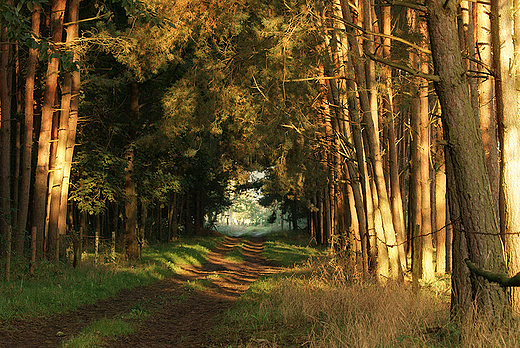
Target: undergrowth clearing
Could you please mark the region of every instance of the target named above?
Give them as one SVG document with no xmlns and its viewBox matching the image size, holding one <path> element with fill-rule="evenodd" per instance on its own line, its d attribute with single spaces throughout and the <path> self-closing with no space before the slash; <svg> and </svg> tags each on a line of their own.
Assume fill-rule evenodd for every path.
<svg viewBox="0 0 520 348">
<path fill-rule="evenodd" d="M 89 303 L 115 295 L 119 290 L 147 285 L 180 272 L 182 265 L 189 265 L 200 266 L 207 258 L 207 254 L 222 241 L 224 237 L 214 237 L 186 238 L 179 242 L 166 245 L 155 245 L 144 248 L 141 262 L 134 262 L 114 261 L 106 254 L 105 262 L 95 264 L 93 255 L 86 254 L 81 268 L 75 270 L 70 264 L 43 262 L 39 263 L 34 276 L 30 278 L 22 269 L 17 275 L 16 280 L 9 282 L 0 282 L 0 319 L 7 320 L 14 318 L 28 318 L 35 317 L 68 311 Z"/>
<path fill-rule="evenodd" d="M 284 237 L 267 241 L 264 254 L 278 257 L 277 262 L 286 266 L 282 272 L 259 279 L 244 293 L 235 307 L 227 312 L 220 326 L 214 330 L 214 334 L 231 347 L 364 347 L 368 348 L 381 347 L 520 347 L 520 321 L 516 318 L 497 327 L 494 318 L 476 318 L 470 315 L 459 323 L 450 319 L 450 302 L 451 286 L 449 277 L 438 277 L 436 281 L 429 284 L 423 284 L 419 293 L 413 293 L 410 282 L 381 286 L 375 281 L 364 281 L 345 260 L 332 258 L 323 251 L 316 251 L 308 261 L 292 266 L 294 254 L 300 247 L 303 255 L 307 248 L 296 241 Z"/>
<path fill-rule="evenodd" d="M 258 278 L 222 317 L 218 325 L 212 329 L 211 336 L 215 347 L 391 347 L 520 347 L 520 321 L 516 318 L 497 326 L 493 318 L 477 318 L 469 316 L 459 323 L 450 319 L 450 277 L 440 277 L 433 283 L 423 284 L 419 293 L 414 294 L 410 283 L 380 285 L 375 281 L 362 280 L 347 260 L 331 257 L 326 249 L 313 247 L 305 233 L 281 232 L 266 236 L 262 255 L 280 268 L 279 272 Z M 69 265 L 41 263 L 33 279 L 20 274 L 16 281 L 0 284 L 0 319 L 21 318 L 32 318 L 70 310 L 82 305 L 112 296 L 121 289 L 150 284 L 180 272 L 182 265 L 200 266 L 207 258 L 208 252 L 222 242 L 222 237 L 184 239 L 175 244 L 150 246 L 143 251 L 143 261 L 138 263 L 115 262 L 106 258 L 106 263 L 95 265 L 89 254 L 82 268 L 74 270 Z M 126 316 L 98 320 L 87 326 L 79 334 L 64 341 L 62 347 L 101 347 L 107 336 L 116 337 L 131 334 L 136 328 L 128 322 L 129 317 L 145 320 L 150 315 L 145 306 L 136 305 Z M 223 275 L 213 274 L 204 278 L 186 282 L 183 286 L 187 293 L 208 290 L 213 279 Z M 243 243 L 238 243 L 227 257 L 238 264 L 242 259 L 239 252 Z M 177 301 L 185 301 L 185 297 L 179 297 Z"/>
</svg>

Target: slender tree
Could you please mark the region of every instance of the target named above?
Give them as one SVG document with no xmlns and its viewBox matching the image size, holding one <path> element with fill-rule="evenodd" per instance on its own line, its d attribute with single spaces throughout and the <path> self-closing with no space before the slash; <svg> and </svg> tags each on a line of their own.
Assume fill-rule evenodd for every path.
<svg viewBox="0 0 520 348">
<path fill-rule="evenodd" d="M 25 78 L 25 97 L 24 120 L 24 133 L 22 151 L 22 158 L 20 184 L 20 192 L 17 233 L 16 250 L 18 254 L 22 253 L 26 232 L 29 209 L 31 180 L 32 172 L 32 159 L 34 111 L 34 96 L 35 86 L 36 68 L 39 52 L 37 48 L 29 48 L 29 54 L 27 62 L 27 70 Z M 31 18 L 32 30 L 31 34 L 34 41 L 39 36 L 40 26 L 40 18 L 41 8 L 37 3 L 33 3 L 33 9 Z"/>
<path fill-rule="evenodd" d="M 0 145 L 2 150 L 0 154 L 0 237 L 3 243 L 5 253 L 6 267 L 6 279 L 9 280 L 10 274 L 11 259 L 12 239 L 12 224 L 11 201 L 11 132 L 12 112 L 11 108 L 12 88 L 11 80 L 12 76 L 12 43 L 9 41 L 7 23 L 0 23 Z M 5 4 L 9 6 L 13 3 L 8 0 Z"/>
<path fill-rule="evenodd" d="M 51 134 L 59 70 L 59 58 L 56 54 L 56 46 L 49 51 L 49 61 L 45 78 L 45 88 L 40 127 L 40 132 L 38 142 L 38 149 L 35 184 L 34 189 L 34 197 L 33 226 L 36 227 L 37 249 L 37 253 L 38 257 L 42 257 L 44 248 L 44 235 L 46 219 L 48 183 L 48 175 L 50 160 Z M 61 41 L 62 37 L 63 25 L 66 4 L 66 0 L 52 0 L 50 23 L 51 27 L 51 43 L 58 45 Z M 49 256 L 54 257 L 56 246 L 54 236 L 51 236 Z"/>
<path fill-rule="evenodd" d="M 429 90 L 429 82 L 425 79 L 421 79 L 419 86 L 419 125 L 420 129 L 419 136 L 420 175 L 421 197 L 421 225 L 422 265 L 422 278 L 427 281 L 431 281 L 435 278 L 433 262 L 433 250 L 431 192 L 430 167 L 430 135 Z M 420 53 L 420 71 L 425 74 L 429 74 L 429 57 L 424 53 Z M 425 21 L 420 21 L 418 24 L 420 33 L 422 37 L 422 47 L 427 49 L 427 30 Z"/>
<path fill-rule="evenodd" d="M 383 242 L 388 248 L 388 253 L 390 265 L 390 279 L 398 279 L 401 273 L 399 258 L 397 247 L 395 231 L 393 224 L 389 198 L 383 171 L 383 167 L 378 135 L 375 128 L 366 85 L 365 70 L 360 60 L 361 54 L 356 38 L 352 37 L 349 41 L 352 53 L 353 63 L 360 100 L 361 110 L 363 110 L 363 120 L 365 124 L 365 133 L 368 140 L 366 151 L 373 167 L 376 192 L 373 193 L 378 195 L 378 206 L 384 231 L 385 239 Z M 344 20 L 348 23 L 352 23 L 350 10 L 349 6 L 346 2 L 342 2 L 342 11 Z"/>
</svg>

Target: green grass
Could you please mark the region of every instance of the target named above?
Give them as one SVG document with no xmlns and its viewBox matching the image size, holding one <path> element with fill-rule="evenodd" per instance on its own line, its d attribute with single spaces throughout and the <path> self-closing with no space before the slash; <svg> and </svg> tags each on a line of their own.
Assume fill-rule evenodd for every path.
<svg viewBox="0 0 520 348">
<path fill-rule="evenodd" d="M 68 339 L 62 344 L 61 348 L 92 348 L 103 347 L 104 339 L 111 338 L 116 338 L 122 336 L 126 336 L 134 332 L 134 327 L 123 319 L 111 319 L 103 318 L 92 323 L 83 329 L 81 333 Z"/>
<path fill-rule="evenodd" d="M 183 288 L 189 291 L 195 290 L 202 291 L 206 290 L 212 286 L 211 280 L 207 279 L 197 279 L 189 281 L 191 280 L 186 281 L 183 285 Z"/>
<path fill-rule="evenodd" d="M 215 228 L 217 228 L 218 232 L 229 236 L 238 236 L 242 237 L 255 236 L 260 236 L 269 235 L 277 232 L 280 228 L 267 225 L 269 226 L 252 226 L 230 225 L 219 225 Z"/>
<path fill-rule="evenodd" d="M 280 231 L 269 235 L 268 234 L 264 247 L 263 256 L 281 266 L 290 267 L 304 262 L 313 257 L 319 257 L 325 255 L 326 251 L 326 248 L 313 246 L 313 244 L 307 233 L 300 231 Z"/>
<path fill-rule="evenodd" d="M 284 268 L 282 271 L 257 279 L 241 297 L 235 306 L 225 313 L 223 320 L 219 326 L 214 330 L 214 335 L 234 347 L 254 347 L 258 346 L 267 347 L 302 347 L 302 342 L 297 343 L 293 337 L 306 337 L 311 334 L 312 326 L 301 324 L 287 320 L 280 306 L 283 302 L 283 296 L 275 300 L 272 294 L 280 290 L 279 285 L 288 279 L 296 279 L 303 282 L 313 276 L 314 270 L 309 264 L 310 259 L 319 259 L 327 254 L 327 249 L 322 247 L 313 247 L 307 233 L 300 231 L 279 231 L 265 235 L 264 250 L 262 254 L 265 258 Z M 286 297 L 292 294 L 285 293 Z"/>
<path fill-rule="evenodd" d="M 223 257 L 228 261 L 230 261 L 236 263 L 240 263 L 244 261 L 244 258 L 242 254 L 241 248 L 243 245 L 243 243 L 239 243 L 228 253 Z"/>
<path fill-rule="evenodd" d="M 423 285 L 419 294 L 414 293 L 409 284 L 390 284 L 384 287 L 373 281 L 363 281 L 360 276 L 354 274 L 351 267 L 330 256 L 323 257 L 325 251 L 319 249 L 309 250 L 304 238 L 295 234 L 282 233 L 269 238 L 265 254 L 276 258 L 279 263 L 287 265 L 283 271 L 257 280 L 241 297 L 235 306 L 225 313 L 220 324 L 212 333 L 224 346 L 241 347 L 355 347 L 406 348 L 425 347 L 432 348 L 455 347 L 520 347 L 520 320 L 515 319 L 497 326 L 493 324 L 493 318 L 477 318 L 470 315 L 461 323 L 455 322 L 450 318 L 450 284 L 448 276 L 439 277 L 433 282 Z M 311 255 L 307 262 L 300 261 Z"/>
<path fill-rule="evenodd" d="M 207 259 L 207 255 L 209 251 L 217 246 L 223 239 L 223 237 L 199 237 L 186 239 L 181 243 L 176 245 L 166 244 L 157 245 L 146 248 L 143 252 L 142 258 L 142 262 L 145 263 L 161 265 L 177 273 L 183 265 L 190 265 L 199 266 Z"/>
<path fill-rule="evenodd" d="M 207 237 L 203 238 L 186 238 L 177 243 L 153 246 L 144 249 L 142 260 L 138 262 L 113 262 L 95 265 L 89 262 L 85 262 L 80 269 L 73 269 L 70 264 L 42 262 L 38 264 L 34 278 L 18 274 L 17 279 L 9 282 L 0 282 L 0 318 L 4 320 L 22 317 L 36 317 L 71 310 L 81 305 L 91 303 L 114 295 L 121 289 L 147 285 L 172 275 L 179 271 L 181 265 L 186 264 L 200 265 L 207 258 L 207 253 L 221 241 L 223 237 Z"/>
</svg>

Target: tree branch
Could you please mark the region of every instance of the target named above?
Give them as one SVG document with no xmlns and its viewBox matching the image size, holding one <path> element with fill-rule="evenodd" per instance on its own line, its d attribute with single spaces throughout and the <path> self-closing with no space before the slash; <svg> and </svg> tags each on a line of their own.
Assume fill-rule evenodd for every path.
<svg viewBox="0 0 520 348">
<path fill-rule="evenodd" d="M 407 65 L 401 64 L 385 59 L 378 57 L 373 54 L 366 51 L 364 53 L 371 59 L 392 67 L 398 69 L 405 71 L 415 76 L 421 77 L 425 79 L 430 80 L 437 82 L 439 82 L 441 78 L 437 75 L 430 74 L 426 74 L 414 69 L 411 67 Z"/>
<path fill-rule="evenodd" d="M 110 13 L 107 13 L 103 14 L 99 14 L 94 17 L 84 19 L 75 21 L 73 22 L 69 22 L 62 24 L 66 27 L 67 26 L 73 25 L 84 22 L 90 21 L 97 20 L 110 15 Z"/>
<path fill-rule="evenodd" d="M 387 4 L 388 5 L 382 4 L 379 6 L 400 6 L 409 8 L 417 10 L 426 13 L 427 11 L 427 7 L 423 5 L 418 4 L 405 1 L 393 0 L 384 0 Z"/>
<path fill-rule="evenodd" d="M 327 80 L 334 80 L 338 79 L 345 80 L 354 80 L 351 78 L 349 78 L 341 76 L 335 76 L 331 77 L 325 76 L 320 76 L 316 77 L 299 78 L 295 79 L 284 79 L 283 82 L 299 82 L 308 81 Z"/>
<path fill-rule="evenodd" d="M 341 17 L 333 15 L 332 18 L 341 21 L 345 25 L 361 31 L 366 34 L 371 35 L 378 36 L 391 39 L 392 40 L 400 42 L 413 48 L 419 51 L 427 54 L 431 54 L 431 51 L 428 49 L 396 36 L 370 31 L 355 24 L 347 21 Z"/>
<path fill-rule="evenodd" d="M 477 275 L 481 276 L 491 282 L 497 283 L 504 287 L 520 287 L 520 272 L 515 275 L 516 276 L 510 277 L 504 273 L 497 273 L 477 267 L 473 262 L 466 258 L 465 262 L 471 272 Z"/>
</svg>

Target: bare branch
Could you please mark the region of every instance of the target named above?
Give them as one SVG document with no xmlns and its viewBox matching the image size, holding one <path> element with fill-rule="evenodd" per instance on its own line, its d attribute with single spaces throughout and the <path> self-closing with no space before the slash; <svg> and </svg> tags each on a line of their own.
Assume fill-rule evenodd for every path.
<svg viewBox="0 0 520 348">
<path fill-rule="evenodd" d="M 417 10 L 423 12 L 427 13 L 427 7 L 423 5 L 415 3 L 407 2 L 408 1 L 390 0 L 383 0 L 388 4 L 382 4 L 379 6 L 400 6 L 409 8 Z"/>
<path fill-rule="evenodd" d="M 344 24 L 350 27 L 354 28 L 363 32 L 366 34 L 371 35 L 378 36 L 391 39 L 392 40 L 400 42 L 413 48 L 419 51 L 427 54 L 431 54 L 431 51 L 418 45 L 399 37 L 391 35 L 381 33 L 373 32 L 347 21 L 339 16 L 334 16 L 333 14 L 332 18 L 333 18 L 340 21 Z"/>
<path fill-rule="evenodd" d="M 351 78 L 344 77 L 338 76 L 328 77 L 324 76 L 321 76 L 317 77 L 300 78 L 296 79 L 286 79 L 282 81 L 285 82 L 299 82 L 308 81 L 327 80 L 333 80 L 337 79 L 346 80 L 354 80 Z"/>
<path fill-rule="evenodd" d="M 473 262 L 466 258 L 465 262 L 471 272 L 477 275 L 481 276 L 491 282 L 497 283 L 504 287 L 520 287 L 520 272 L 514 276 L 510 278 L 508 274 L 502 273 L 496 273 L 482 268 L 478 268 Z"/>
<path fill-rule="evenodd" d="M 99 14 L 94 17 L 84 19 L 72 22 L 68 22 L 63 24 L 65 27 L 68 26 L 84 22 L 96 20 L 110 15 L 110 13 L 106 13 L 99 15 Z"/>
<path fill-rule="evenodd" d="M 437 75 L 430 74 L 426 74 L 414 69 L 411 67 L 407 65 L 401 64 L 385 59 L 378 57 L 373 54 L 366 51 L 364 53 L 371 59 L 373 60 L 392 67 L 398 69 L 405 71 L 415 76 L 421 77 L 425 79 L 430 80 L 437 82 L 439 82 L 441 78 Z"/>
</svg>

